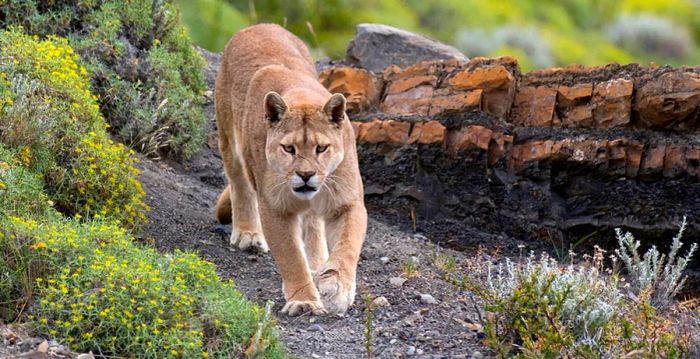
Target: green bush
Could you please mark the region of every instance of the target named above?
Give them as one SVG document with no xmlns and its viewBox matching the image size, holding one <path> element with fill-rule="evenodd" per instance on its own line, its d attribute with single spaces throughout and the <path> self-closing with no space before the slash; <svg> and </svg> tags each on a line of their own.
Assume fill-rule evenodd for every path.
<svg viewBox="0 0 700 359">
<path fill-rule="evenodd" d="M 32 273 L 41 273 L 41 261 L 29 249 L 28 243 L 22 243 L 22 239 L 12 238 L 0 230 L 0 322 L 9 322 L 15 319 L 17 314 L 25 310 L 30 303 L 33 293 Z M 8 150 L 0 143 L 0 200 L 0 228 L 4 227 L 7 216 L 11 214 L 32 217 L 41 217 L 49 215 L 51 211 L 49 199 L 42 191 L 43 187 L 43 182 L 39 176 L 23 165 L 17 159 L 17 153 Z"/>
<path fill-rule="evenodd" d="M 141 201 L 144 193 L 135 177 L 138 172 L 133 166 L 136 160 L 123 145 L 113 143 L 105 130 L 105 124 L 94 97 L 90 92 L 85 68 L 78 65 L 77 57 L 65 39 L 52 37 L 42 40 L 25 35 L 17 29 L 0 32 L 0 52 L 5 60 L 0 61 L 0 92 L 4 94 L 0 102 L 0 141 L 17 152 L 14 161 L 35 171 L 41 173 L 48 197 L 54 202 L 56 208 L 65 214 L 92 217 L 108 216 L 120 220 L 129 227 L 135 227 L 144 221 L 147 205 Z"/>
<path fill-rule="evenodd" d="M 191 46 L 183 26 L 178 23 L 178 11 L 167 1 L 131 0 L 126 3 L 117 0 L 103 1 L 80 0 L 66 1 L 6 0 L 0 3 L 0 26 L 22 25 L 27 33 L 45 37 L 54 35 L 66 37 L 71 45 L 82 58 L 90 76 L 92 89 L 98 98 L 100 109 L 111 126 L 110 130 L 120 141 L 150 156 L 167 154 L 187 158 L 196 152 L 205 142 L 204 119 L 200 105 L 204 84 L 202 71 L 204 62 Z"/>
</svg>

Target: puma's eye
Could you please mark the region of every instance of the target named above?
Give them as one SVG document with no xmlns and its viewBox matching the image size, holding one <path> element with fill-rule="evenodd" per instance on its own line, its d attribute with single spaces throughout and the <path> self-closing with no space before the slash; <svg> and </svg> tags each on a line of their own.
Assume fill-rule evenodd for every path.
<svg viewBox="0 0 700 359">
<path fill-rule="evenodd" d="M 322 153 L 326 151 L 327 150 L 329 146 L 327 145 L 318 145 L 316 149 L 317 154 L 318 153 Z"/>
<path fill-rule="evenodd" d="M 285 152 L 286 152 L 293 155 L 295 154 L 295 150 L 294 146 L 290 145 L 282 145 L 283 148 Z"/>
</svg>

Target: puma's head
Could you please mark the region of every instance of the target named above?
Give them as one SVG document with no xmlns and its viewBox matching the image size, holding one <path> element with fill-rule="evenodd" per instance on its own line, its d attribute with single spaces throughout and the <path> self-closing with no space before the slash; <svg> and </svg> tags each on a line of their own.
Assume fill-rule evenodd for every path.
<svg viewBox="0 0 700 359">
<path fill-rule="evenodd" d="M 299 199 L 310 200 L 319 192 L 326 181 L 333 181 L 332 174 L 344 159 L 344 146 L 342 124 L 346 119 L 346 98 L 341 94 L 332 95 L 323 106 L 307 103 L 292 103 L 288 105 L 277 92 L 268 92 L 264 99 L 265 116 L 269 124 L 266 146 L 266 158 L 278 177 L 275 182 L 278 187 L 285 186 Z"/>
</svg>

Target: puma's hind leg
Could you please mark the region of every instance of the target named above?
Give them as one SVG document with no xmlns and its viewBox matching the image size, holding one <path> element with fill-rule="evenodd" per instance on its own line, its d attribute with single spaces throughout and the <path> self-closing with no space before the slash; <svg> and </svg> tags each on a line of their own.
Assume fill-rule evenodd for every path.
<svg viewBox="0 0 700 359">
<path fill-rule="evenodd" d="M 244 250 L 251 250 L 266 253 L 269 249 L 264 237 L 258 211 L 258 206 L 256 194 L 244 172 L 242 164 L 235 151 L 235 145 L 224 134 L 220 134 L 220 149 L 229 185 L 220 196 L 216 210 L 220 223 L 226 223 L 221 219 L 230 213 L 232 226 L 230 244 Z M 225 205 L 230 205 L 230 212 L 226 211 Z"/>
</svg>

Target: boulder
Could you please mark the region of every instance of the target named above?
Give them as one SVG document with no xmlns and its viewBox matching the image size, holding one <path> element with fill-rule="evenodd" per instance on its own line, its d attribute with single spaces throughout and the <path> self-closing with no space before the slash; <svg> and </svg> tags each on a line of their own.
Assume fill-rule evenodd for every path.
<svg viewBox="0 0 700 359">
<path fill-rule="evenodd" d="M 693 122 L 698 116 L 700 108 L 700 74 L 681 70 L 666 73 L 651 80 L 636 91 L 635 98 L 636 110 L 638 114 L 639 127 L 657 129 L 664 128 L 684 122 Z"/>
<path fill-rule="evenodd" d="M 369 110 L 376 105 L 379 99 L 381 85 L 380 80 L 376 78 L 370 73 L 363 69 L 348 67 L 337 67 L 335 68 L 327 68 L 319 73 L 319 81 L 332 93 L 340 93 L 346 96 L 348 112 L 353 113 L 357 113 Z"/>
<path fill-rule="evenodd" d="M 407 67 L 418 62 L 429 60 L 443 60 L 456 59 L 463 62 L 469 61 L 467 57 L 453 47 L 414 33 L 384 25 L 376 24 L 358 24 L 357 32 L 347 48 L 346 59 L 347 63 L 356 66 L 378 73 L 382 72 L 387 67 L 393 64 L 403 68 Z"/>
</svg>

